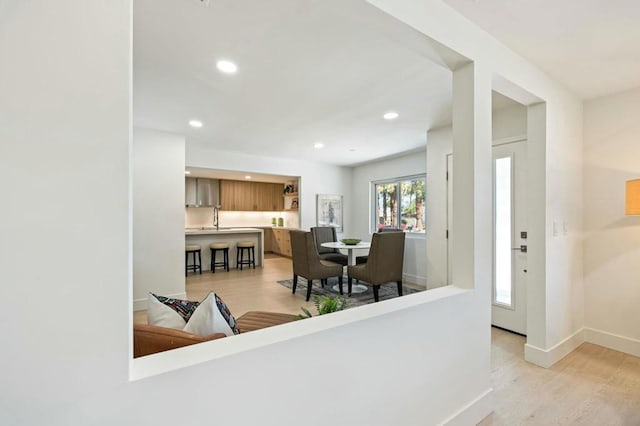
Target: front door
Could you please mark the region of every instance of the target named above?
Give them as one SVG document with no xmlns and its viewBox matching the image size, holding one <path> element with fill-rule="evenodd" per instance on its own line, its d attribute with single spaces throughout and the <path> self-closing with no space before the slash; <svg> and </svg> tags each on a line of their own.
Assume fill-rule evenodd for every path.
<svg viewBox="0 0 640 426">
<path fill-rule="evenodd" d="M 526 140 L 493 146 L 493 274 L 492 297 L 492 325 L 526 335 L 526 272 L 527 248 L 526 205 Z"/>
<path fill-rule="evenodd" d="M 493 147 L 493 234 L 492 324 L 502 328 L 526 335 L 526 252 L 527 248 L 526 205 L 526 140 L 497 145 Z M 452 220 L 452 189 L 453 163 L 451 153 L 447 158 L 447 239 L 451 230 Z M 447 251 L 447 284 L 451 284 L 451 261 L 453 254 L 453 249 L 448 238 Z"/>
</svg>

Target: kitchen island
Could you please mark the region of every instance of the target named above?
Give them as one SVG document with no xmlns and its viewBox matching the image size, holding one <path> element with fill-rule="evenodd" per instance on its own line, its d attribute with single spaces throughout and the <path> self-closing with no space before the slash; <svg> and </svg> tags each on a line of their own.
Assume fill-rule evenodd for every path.
<svg viewBox="0 0 640 426">
<path fill-rule="evenodd" d="M 217 230 L 212 227 L 201 227 L 197 228 L 185 228 L 185 244 L 197 244 L 201 246 L 202 250 L 202 271 L 210 270 L 211 254 L 209 244 L 216 242 L 224 242 L 229 244 L 229 268 L 236 268 L 236 244 L 240 241 L 251 241 L 255 243 L 255 263 L 256 267 L 263 266 L 264 252 L 264 233 L 263 229 L 257 228 L 220 228 Z M 221 254 L 218 254 L 218 261 L 221 261 Z"/>
</svg>

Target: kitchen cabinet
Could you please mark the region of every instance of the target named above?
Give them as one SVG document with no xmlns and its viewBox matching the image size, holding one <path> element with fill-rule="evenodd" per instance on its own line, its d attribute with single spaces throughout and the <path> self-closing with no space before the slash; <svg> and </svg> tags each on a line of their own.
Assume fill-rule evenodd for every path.
<svg viewBox="0 0 640 426">
<path fill-rule="evenodd" d="M 234 187 L 234 191 L 235 208 L 232 210 L 239 211 L 257 211 L 257 205 L 255 201 L 256 192 L 255 189 L 255 185 L 253 182 L 241 181 L 236 181 Z"/>
<path fill-rule="evenodd" d="M 264 251 L 267 252 L 273 252 L 273 238 L 274 240 L 273 232 L 272 228 L 264 228 Z"/>
<path fill-rule="evenodd" d="M 236 180 L 221 180 L 220 183 L 220 202 L 223 210 L 230 210 L 232 211 L 236 209 L 236 202 L 235 198 L 236 190 Z"/>
<path fill-rule="evenodd" d="M 259 193 L 262 194 L 258 196 L 259 202 L 259 210 L 264 211 L 280 211 L 284 209 L 283 188 L 283 184 L 273 183 L 261 183 L 262 186 L 259 187 Z"/>
<path fill-rule="evenodd" d="M 284 207 L 284 202 L 282 194 L 283 190 L 282 184 L 273 183 L 257 182 L 222 180 L 220 185 L 222 209 L 229 211 L 281 211 Z"/>
<path fill-rule="evenodd" d="M 290 231 L 285 229 L 272 228 L 273 235 L 272 246 L 272 251 L 277 254 L 288 257 L 292 257 L 291 245 L 290 236 Z"/>
</svg>

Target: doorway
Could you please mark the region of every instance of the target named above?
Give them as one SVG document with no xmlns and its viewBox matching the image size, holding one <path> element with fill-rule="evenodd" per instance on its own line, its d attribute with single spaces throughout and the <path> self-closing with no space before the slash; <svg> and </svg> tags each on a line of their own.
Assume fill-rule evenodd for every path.
<svg viewBox="0 0 640 426">
<path fill-rule="evenodd" d="M 493 146 L 493 204 L 492 311 L 492 324 L 526 336 L 526 288 L 527 258 L 526 195 L 527 191 L 526 184 L 526 140 L 515 141 Z"/>
<path fill-rule="evenodd" d="M 492 325 L 526 336 L 526 308 L 527 240 L 526 211 L 527 153 L 526 138 L 500 143 L 494 143 L 493 150 L 492 197 L 493 217 L 492 296 Z M 452 217 L 453 157 L 450 153 L 446 156 L 447 168 L 447 235 L 451 229 Z M 447 284 L 451 284 L 451 261 L 453 254 L 452 242 L 447 238 Z"/>
</svg>

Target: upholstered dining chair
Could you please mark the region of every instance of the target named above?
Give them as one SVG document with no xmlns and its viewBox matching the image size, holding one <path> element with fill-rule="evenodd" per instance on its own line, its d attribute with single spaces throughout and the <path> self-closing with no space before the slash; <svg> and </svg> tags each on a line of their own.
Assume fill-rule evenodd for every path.
<svg viewBox="0 0 640 426">
<path fill-rule="evenodd" d="M 404 232 L 401 228 L 391 227 L 383 227 L 378 230 L 379 233 L 394 232 Z M 366 263 L 368 259 L 368 255 L 363 255 L 365 256 L 357 256 L 356 259 L 356 264 L 361 264 Z"/>
<path fill-rule="evenodd" d="M 391 282 L 396 282 L 399 296 L 402 296 L 402 278 L 405 236 L 405 232 L 389 232 L 387 233 L 377 233 L 373 234 L 368 260 L 366 263 L 348 266 L 348 293 L 351 294 L 352 284 L 352 280 L 356 279 L 369 284 L 373 286 L 374 298 L 375 302 L 379 302 L 379 289 L 380 285 Z"/>
<path fill-rule="evenodd" d="M 337 263 L 346 266 L 348 263 L 348 256 L 341 253 L 338 249 L 325 247 L 321 246 L 322 243 L 331 242 L 337 242 L 337 236 L 335 227 L 312 227 L 311 229 L 317 249 L 319 255 L 321 259 Z"/>
<path fill-rule="evenodd" d="M 290 234 L 292 252 L 293 274 L 293 278 L 292 293 L 295 294 L 299 275 L 307 280 L 307 291 L 306 300 L 309 301 L 313 282 L 313 280 L 321 280 L 322 284 L 327 278 L 334 277 L 338 277 L 340 294 L 343 294 L 343 265 L 321 259 L 317 251 L 315 242 L 312 233 L 303 231 L 293 230 Z"/>
</svg>

